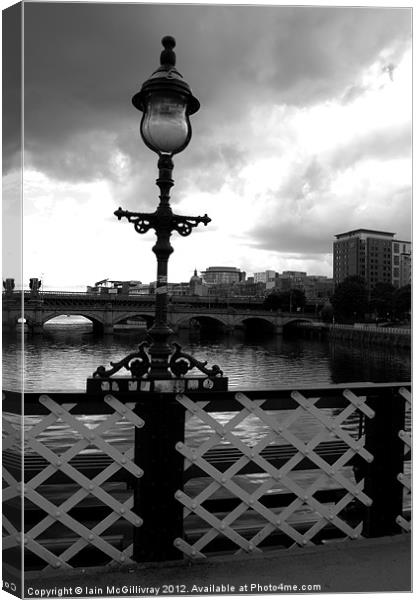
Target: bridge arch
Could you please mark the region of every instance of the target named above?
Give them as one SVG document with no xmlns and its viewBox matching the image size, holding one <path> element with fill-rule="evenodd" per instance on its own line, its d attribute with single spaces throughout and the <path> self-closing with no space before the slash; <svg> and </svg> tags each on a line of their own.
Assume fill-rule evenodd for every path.
<svg viewBox="0 0 418 600">
<path fill-rule="evenodd" d="M 115 325 L 119 324 L 128 319 L 132 319 L 139 318 L 143 319 L 146 323 L 148 328 L 153 324 L 154 320 L 154 314 L 152 314 L 141 312 L 135 313 L 131 311 L 124 313 L 118 314 L 114 318 L 113 324 Z"/>
<path fill-rule="evenodd" d="M 92 322 L 94 328 L 102 328 L 105 323 L 103 317 L 99 313 L 99 317 L 96 313 L 93 314 L 83 310 L 74 312 L 68 311 L 59 310 L 55 310 L 47 313 L 42 313 L 41 322 L 43 327 L 47 322 L 56 317 L 64 315 L 81 316 L 87 319 Z"/>
<path fill-rule="evenodd" d="M 194 320 L 201 324 L 204 327 L 214 327 L 225 329 L 229 328 L 230 324 L 227 319 L 219 315 L 215 315 L 196 313 L 189 313 L 186 315 L 179 315 L 177 319 L 172 319 L 172 324 L 177 328 L 181 328 L 190 327 L 190 322 Z"/>
<path fill-rule="evenodd" d="M 299 317 L 291 317 L 283 319 L 283 327 L 294 324 L 300 322 L 304 322 L 311 323 L 314 321 L 308 317 L 305 317 L 301 316 Z"/>
<path fill-rule="evenodd" d="M 249 333 L 276 333 L 277 327 L 275 320 L 267 317 L 259 316 L 249 316 L 241 319 L 241 324 L 245 331 Z"/>
<path fill-rule="evenodd" d="M 283 321 L 283 332 L 285 333 L 293 328 L 291 327 L 295 325 L 298 323 L 313 323 L 312 319 L 305 317 L 300 317 L 288 318 Z"/>
</svg>

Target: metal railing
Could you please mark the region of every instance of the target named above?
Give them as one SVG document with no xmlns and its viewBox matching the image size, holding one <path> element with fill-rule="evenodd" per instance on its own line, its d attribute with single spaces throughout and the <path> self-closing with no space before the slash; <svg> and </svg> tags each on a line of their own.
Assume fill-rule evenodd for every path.
<svg viewBox="0 0 418 600">
<path fill-rule="evenodd" d="M 205 557 L 213 553 L 261 553 L 267 546 L 289 547 L 314 545 L 333 538 L 354 539 L 392 534 L 410 529 L 407 499 L 410 492 L 410 384 L 356 384 L 262 391 L 168 394 L 119 392 L 115 383 L 99 394 L 62 393 L 25 394 L 22 430 L 20 393 L 5 392 L 3 404 L 4 525 L 6 532 L 3 542 L 5 563 L 19 568 L 20 544 L 24 544 L 25 570 L 68 568 L 79 566 Z M 25 534 L 19 532 L 22 505 L 25 510 Z"/>
<path fill-rule="evenodd" d="M 351 331 L 361 331 L 382 333 L 386 334 L 386 333 L 399 335 L 411 335 L 411 328 L 380 327 L 373 325 L 363 324 L 353 325 L 337 324 L 333 324 L 329 326 L 331 330 L 336 329 Z"/>
<path fill-rule="evenodd" d="M 56 296 L 76 296 L 96 295 L 100 295 L 85 291 L 69 291 L 55 290 L 57 291 L 51 290 L 39 290 L 35 295 L 39 296 L 39 297 L 51 295 Z M 12 296 L 19 296 L 23 293 L 26 296 L 32 296 L 34 295 L 32 291 L 28 289 L 14 289 L 12 293 L 8 293 L 3 290 L 3 296 L 11 295 Z"/>
<path fill-rule="evenodd" d="M 411 329 L 409 328 L 379 327 L 373 324 L 360 324 L 356 325 L 342 324 L 327 324 L 320 321 L 318 322 L 300 322 L 295 325 L 300 329 L 322 328 L 331 332 L 334 330 L 350 332 L 359 332 L 395 335 L 411 336 Z"/>
</svg>

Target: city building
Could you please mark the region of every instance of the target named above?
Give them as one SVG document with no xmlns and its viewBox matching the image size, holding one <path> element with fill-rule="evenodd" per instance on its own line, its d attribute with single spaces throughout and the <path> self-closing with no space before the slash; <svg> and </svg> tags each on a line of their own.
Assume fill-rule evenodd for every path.
<svg viewBox="0 0 418 600">
<path fill-rule="evenodd" d="M 273 289 L 266 289 L 267 294 L 274 290 L 279 293 L 297 289 L 304 292 L 308 304 L 313 304 L 322 305 L 332 296 L 334 289 L 334 280 L 325 276 L 319 275 L 309 275 L 305 272 L 299 271 L 285 271 L 282 273 L 276 273 Z"/>
<path fill-rule="evenodd" d="M 234 295 L 239 296 L 251 297 L 255 298 L 264 299 L 266 291 L 266 284 L 262 282 L 254 282 L 253 278 L 247 278 L 247 280 L 239 282 L 239 283 L 234 285 Z"/>
<path fill-rule="evenodd" d="M 395 287 L 402 287 L 411 283 L 411 242 L 397 240 L 393 240 L 392 251 L 392 282 Z"/>
<path fill-rule="evenodd" d="M 195 269 L 193 275 L 190 280 L 189 287 L 191 295 L 197 296 L 201 296 L 208 295 L 208 286 L 204 283 L 202 277 L 197 276 L 197 270 Z"/>
<path fill-rule="evenodd" d="M 211 297 L 227 298 L 238 297 L 248 297 L 257 298 L 261 300 L 265 298 L 265 284 L 261 282 L 255 283 L 253 282 L 244 281 L 236 283 L 227 283 L 213 284 L 208 287 L 208 295 Z"/>
<path fill-rule="evenodd" d="M 304 290 L 307 274 L 306 272 L 292 271 L 285 271 L 281 274 L 277 274 L 275 284 L 275 288 L 280 291 L 286 291 L 292 289 L 297 289 Z"/>
<path fill-rule="evenodd" d="M 245 280 L 246 276 L 246 272 L 241 272 L 238 268 L 234 267 L 217 266 L 207 267 L 206 271 L 202 271 L 201 274 L 204 282 L 209 285 L 214 284 L 226 284 L 237 283 Z"/>
<path fill-rule="evenodd" d="M 359 229 L 335 235 L 336 239 L 334 243 L 334 281 L 336 286 L 341 283 L 349 276 L 361 276 L 365 281 L 368 289 L 372 289 L 377 283 L 390 283 L 397 287 L 405 285 L 404 281 L 410 279 L 410 262 L 411 246 L 410 242 L 404 242 L 394 239 L 395 233 L 364 229 Z"/>
<path fill-rule="evenodd" d="M 166 285 L 168 295 L 183 296 L 190 295 L 190 282 L 178 282 L 180 283 L 172 282 L 168 282 Z M 150 283 L 149 288 L 151 294 L 154 294 L 157 286 L 157 282 L 155 281 Z"/>
<path fill-rule="evenodd" d="M 149 293 L 149 286 L 140 282 L 139 280 L 131 280 L 127 281 L 104 279 L 94 283 L 94 286 L 87 286 L 87 292 L 101 294 L 105 293 L 112 294 L 116 294 Z"/>
<path fill-rule="evenodd" d="M 276 285 L 276 278 L 278 274 L 276 271 L 270 270 L 266 270 L 266 271 L 254 273 L 254 283 L 265 283 L 265 290 L 273 289 Z"/>
</svg>

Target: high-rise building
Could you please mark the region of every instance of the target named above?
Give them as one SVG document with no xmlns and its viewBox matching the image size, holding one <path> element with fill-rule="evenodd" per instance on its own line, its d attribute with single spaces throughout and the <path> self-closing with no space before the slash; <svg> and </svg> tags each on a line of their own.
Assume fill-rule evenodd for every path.
<svg viewBox="0 0 418 600">
<path fill-rule="evenodd" d="M 403 254 L 408 255 L 407 248 L 409 243 L 409 255 L 410 253 L 410 242 L 399 242 L 394 239 L 394 233 L 365 229 L 359 229 L 335 235 L 336 239 L 334 243 L 334 279 L 335 285 L 342 283 L 348 276 L 361 276 L 365 281 L 367 286 L 370 290 L 378 283 L 390 283 L 399 287 L 401 279 L 401 247 L 406 246 Z M 407 260 L 406 257 L 403 261 L 403 277 L 407 276 Z"/>
<path fill-rule="evenodd" d="M 394 239 L 392 249 L 392 282 L 395 287 L 402 287 L 411 283 L 411 242 L 396 240 Z"/>
</svg>

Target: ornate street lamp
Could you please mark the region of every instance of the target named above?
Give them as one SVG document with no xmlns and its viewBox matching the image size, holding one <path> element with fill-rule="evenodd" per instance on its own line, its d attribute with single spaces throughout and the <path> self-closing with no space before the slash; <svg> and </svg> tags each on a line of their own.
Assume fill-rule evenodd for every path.
<svg viewBox="0 0 418 600">
<path fill-rule="evenodd" d="M 185 149 L 191 138 L 191 127 L 189 117 L 200 109 L 200 102 L 193 96 L 189 86 L 175 67 L 176 57 L 173 49 L 176 43 L 173 37 L 166 36 L 161 40 L 165 50 L 161 51 L 160 61 L 161 65 L 142 86 L 141 90 L 132 99 L 133 105 L 143 113 L 141 124 L 141 135 L 146 145 L 160 156 L 170 157 Z"/>
<path fill-rule="evenodd" d="M 107 370 L 102 366 L 97 369 L 92 377 L 105 379 L 124 368 L 131 372 L 132 377 L 148 381 L 165 380 L 182 377 L 190 370 L 196 367 L 207 376 L 205 388 L 214 387 L 215 379 L 225 387 L 227 382 L 217 364 L 207 369 L 206 364 L 183 352 L 178 344 L 169 345 L 169 338 L 173 333 L 167 321 L 168 301 L 167 275 L 169 258 L 174 249 L 170 243 L 171 232 L 176 231 L 183 236 L 188 236 L 197 225 L 202 223 L 206 226 L 211 220 L 206 214 L 202 217 L 179 216 L 173 213 L 170 204 L 170 190 L 174 183 L 172 178 L 173 164 L 172 157 L 186 148 L 191 138 L 192 131 L 189 117 L 200 109 L 200 103 L 193 95 L 190 88 L 176 68 L 175 41 L 172 36 L 165 36 L 162 40 L 163 50 L 160 57 L 160 66 L 142 86 L 139 92 L 132 99 L 133 105 L 143 113 L 140 128 L 142 138 L 146 145 L 159 156 L 158 163 L 159 175 L 156 183 L 160 190 L 160 202 L 155 212 L 151 213 L 129 212 L 120 208 L 114 213 L 120 221 L 124 217 L 133 224 L 136 231 L 142 234 L 154 228 L 157 239 L 153 249 L 157 259 L 157 272 L 155 322 L 149 331 L 151 343 L 143 342 L 139 345 L 138 351 L 129 355 L 117 363 L 111 363 L 112 368 Z"/>
</svg>

